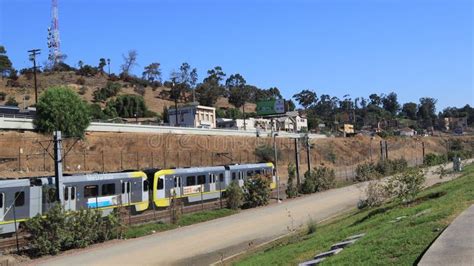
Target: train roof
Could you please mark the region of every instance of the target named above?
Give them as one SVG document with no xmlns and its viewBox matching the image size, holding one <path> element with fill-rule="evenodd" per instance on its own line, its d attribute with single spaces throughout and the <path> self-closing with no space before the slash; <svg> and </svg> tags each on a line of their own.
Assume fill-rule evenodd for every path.
<svg viewBox="0 0 474 266">
<path fill-rule="evenodd" d="M 208 167 L 200 167 L 184 168 L 170 169 L 173 170 L 174 174 L 184 174 L 200 172 L 214 172 L 225 171 L 225 167 L 223 166 L 212 166 Z"/>
<path fill-rule="evenodd" d="M 17 179 L 13 180 L 1 180 L 0 182 L 0 186 L 1 188 L 12 187 L 19 187 L 30 186 L 30 180 L 26 179 Z"/>
<path fill-rule="evenodd" d="M 247 169 L 252 169 L 266 167 L 273 167 L 273 164 L 271 163 L 259 163 L 255 164 L 243 164 L 229 165 L 225 167 L 230 170 Z"/>
</svg>

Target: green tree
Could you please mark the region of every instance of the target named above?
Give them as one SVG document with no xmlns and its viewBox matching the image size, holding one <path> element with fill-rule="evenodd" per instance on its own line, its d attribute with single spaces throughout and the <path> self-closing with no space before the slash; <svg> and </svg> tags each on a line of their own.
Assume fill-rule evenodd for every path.
<svg viewBox="0 0 474 266">
<path fill-rule="evenodd" d="M 104 68 L 107 64 L 106 59 L 104 58 L 100 58 L 98 66 L 99 71 L 102 75 L 104 72 Z"/>
<path fill-rule="evenodd" d="M 202 84 L 198 85 L 196 91 L 198 94 L 198 100 L 200 104 L 207 106 L 213 106 L 217 101 L 217 99 L 225 94 L 225 90 L 221 83 L 226 75 L 222 70 L 221 66 L 217 66 L 213 69 L 207 71 L 208 76 L 204 79 Z"/>
<path fill-rule="evenodd" d="M 134 95 L 120 95 L 114 100 L 110 100 L 107 104 L 106 108 L 115 109 L 116 113 L 121 117 L 130 118 L 135 117 L 145 117 L 148 112 L 148 110 L 144 100 L 142 96 Z"/>
<path fill-rule="evenodd" d="M 418 108 L 417 104 L 412 102 L 408 102 L 408 103 L 403 104 L 402 111 L 403 116 L 409 119 L 416 120 L 417 118 L 417 108 Z"/>
<path fill-rule="evenodd" d="M 304 90 L 294 95 L 293 98 L 305 109 L 306 109 L 313 105 L 317 103 L 318 99 L 316 94 L 314 91 L 308 90 Z"/>
<path fill-rule="evenodd" d="M 394 116 L 396 115 L 400 108 L 400 104 L 398 103 L 397 94 L 393 92 L 391 92 L 386 96 L 382 98 L 382 104 L 384 109 L 389 112 Z"/>
<path fill-rule="evenodd" d="M 161 74 L 160 63 L 156 62 L 150 64 L 144 68 L 144 72 L 142 73 L 143 79 L 145 79 L 151 82 L 157 81 L 161 82 Z"/>
<path fill-rule="evenodd" d="M 53 87 L 46 90 L 40 97 L 37 106 L 37 114 L 34 123 L 35 126 L 38 131 L 44 133 L 51 133 L 57 130 L 61 131 L 66 136 L 83 137 L 86 129 L 90 123 L 90 118 L 88 105 L 80 97 L 80 96 L 70 89 L 66 87 Z"/>
<path fill-rule="evenodd" d="M 9 75 L 9 74 L 12 69 L 12 63 L 9 58 L 6 54 L 7 53 L 5 47 L 1 45 L 0 46 L 0 75 L 2 76 L 2 80 L 5 77 Z"/>
<path fill-rule="evenodd" d="M 437 100 L 433 98 L 426 97 L 420 99 L 420 104 L 418 108 L 417 116 L 421 124 L 424 128 L 426 128 L 434 126 L 434 122 L 437 116 L 436 115 L 436 106 Z"/>
</svg>

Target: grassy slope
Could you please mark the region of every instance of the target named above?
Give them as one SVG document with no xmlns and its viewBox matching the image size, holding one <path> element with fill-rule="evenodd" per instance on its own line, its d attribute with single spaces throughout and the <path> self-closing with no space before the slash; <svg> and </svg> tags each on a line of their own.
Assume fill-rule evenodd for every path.
<svg viewBox="0 0 474 266">
<path fill-rule="evenodd" d="M 217 210 L 206 211 L 183 215 L 177 224 L 164 223 L 160 222 L 156 223 L 150 223 L 141 225 L 137 225 L 127 228 L 124 234 L 124 238 L 135 238 L 151 234 L 154 232 L 152 231 L 159 232 L 174 229 L 179 227 L 207 221 L 223 217 L 234 214 L 236 211 L 228 209 L 219 209 Z"/>
<path fill-rule="evenodd" d="M 315 234 L 294 236 L 288 239 L 286 243 L 281 243 L 266 250 L 250 256 L 236 263 L 240 265 L 293 265 L 312 258 L 314 255 L 328 250 L 332 244 L 341 241 L 347 237 L 356 234 L 365 232 L 367 234 L 355 244 L 347 248 L 336 256 L 326 260 L 322 265 L 340 265 L 344 264 L 371 265 L 412 265 L 430 244 L 453 219 L 474 202 L 474 164 L 465 168 L 463 176 L 453 181 L 435 186 L 422 192 L 415 203 L 407 206 L 396 203 L 389 203 L 378 208 L 353 213 L 317 228 Z M 397 223 L 389 222 L 400 216 L 408 216 Z"/>
</svg>

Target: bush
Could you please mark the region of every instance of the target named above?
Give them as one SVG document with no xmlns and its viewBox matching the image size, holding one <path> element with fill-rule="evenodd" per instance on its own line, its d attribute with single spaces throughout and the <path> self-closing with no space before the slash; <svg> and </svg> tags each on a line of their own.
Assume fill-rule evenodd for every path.
<svg viewBox="0 0 474 266">
<path fill-rule="evenodd" d="M 88 105 L 75 92 L 68 88 L 64 87 L 54 87 L 46 90 L 40 97 L 37 106 L 37 114 L 34 121 L 35 128 L 40 132 L 45 133 L 51 133 L 56 130 L 62 131 L 63 136 L 76 137 L 82 137 L 86 129 L 90 123 L 90 117 Z"/>
<path fill-rule="evenodd" d="M 391 160 L 382 160 L 377 163 L 376 168 L 377 172 L 379 172 L 382 176 L 386 176 L 401 172 L 407 169 L 408 165 L 407 161 L 403 158 L 399 159 Z"/>
<path fill-rule="evenodd" d="M 243 198 L 243 194 L 242 189 L 241 189 L 236 181 L 232 181 L 226 189 L 225 194 L 226 199 L 227 197 L 227 208 L 234 210 L 237 210 L 242 204 Z"/>
<path fill-rule="evenodd" d="M 326 190 L 335 187 L 335 173 L 333 169 L 326 167 L 316 167 L 311 171 L 305 173 L 305 179 L 300 189 L 301 193 L 307 194 Z"/>
<path fill-rule="evenodd" d="M 424 165 L 429 166 L 433 166 L 441 164 L 448 162 L 448 158 L 446 155 L 442 154 L 438 155 L 433 153 L 429 153 L 425 155 L 424 160 Z"/>
<path fill-rule="evenodd" d="M 4 92 L 0 92 L 0 101 L 5 101 L 7 94 Z"/>
<path fill-rule="evenodd" d="M 368 185 L 365 191 L 366 197 L 365 202 L 365 206 L 370 207 L 374 207 L 379 206 L 384 202 L 387 197 L 387 191 L 384 185 L 381 183 L 377 181 L 373 181 L 368 184 Z"/>
<path fill-rule="evenodd" d="M 6 106 L 17 106 L 19 105 L 14 96 L 10 96 L 6 102 L 5 103 Z"/>
<path fill-rule="evenodd" d="M 266 205 L 268 204 L 270 197 L 270 184 L 271 182 L 269 178 L 265 176 L 256 174 L 258 175 L 247 178 L 244 183 L 243 193 L 244 197 L 244 207 L 249 208 Z"/>
<path fill-rule="evenodd" d="M 268 145 L 261 145 L 257 147 L 256 147 L 254 152 L 260 162 L 274 162 L 274 150 L 272 146 Z M 280 157 L 280 155 L 281 155 L 279 150 L 277 150 L 277 156 Z"/>
<path fill-rule="evenodd" d="M 79 77 L 76 81 L 76 84 L 80 85 L 84 85 L 85 83 L 85 79 L 83 77 Z"/>
<path fill-rule="evenodd" d="M 294 183 L 294 179 L 296 176 L 296 168 L 294 164 L 293 163 L 289 163 L 288 166 L 288 179 L 287 183 L 286 194 L 288 198 L 293 198 L 298 196 L 298 189 L 296 185 Z"/>
<path fill-rule="evenodd" d="M 309 217 L 307 224 L 307 233 L 308 235 L 311 234 L 315 233 L 317 229 L 317 223 L 313 218 Z"/>
<path fill-rule="evenodd" d="M 120 95 L 114 100 L 109 101 L 106 108 L 115 109 L 118 116 L 127 118 L 131 118 L 136 116 L 139 117 L 144 117 L 146 114 L 150 114 L 147 108 L 143 97 L 136 95 Z"/>
<path fill-rule="evenodd" d="M 80 69 L 76 71 L 76 74 L 83 76 L 89 77 L 93 77 L 94 76 L 98 73 L 98 69 L 89 65 L 84 65 L 84 66 L 80 68 Z"/>
<path fill-rule="evenodd" d="M 403 202 L 411 202 L 421 190 L 426 178 L 425 177 L 423 171 L 420 169 L 415 168 L 407 170 L 403 173 L 398 174 L 393 176 L 387 180 L 386 189 L 387 195 L 395 197 Z"/>
<path fill-rule="evenodd" d="M 110 215 L 104 218 L 101 217 L 101 212 L 93 209 L 88 209 L 70 213 L 66 213 L 59 203 L 55 205 L 47 212 L 45 218 L 39 215 L 25 222 L 26 231 L 30 234 L 29 242 L 34 254 L 38 256 L 50 254 L 53 255 L 58 253 L 59 251 L 74 248 L 83 248 L 95 243 L 117 238 L 119 235 L 119 223 L 116 214 Z"/>
<path fill-rule="evenodd" d="M 380 178 L 381 174 L 376 170 L 376 168 L 375 164 L 374 164 L 370 162 L 370 163 L 359 164 L 356 169 L 356 176 L 354 177 L 354 181 L 357 182 L 362 182 Z"/>
<path fill-rule="evenodd" d="M 93 98 L 95 102 L 97 102 L 106 101 L 108 98 L 116 96 L 120 91 L 122 87 L 120 83 L 119 83 L 108 81 L 105 87 L 96 90 L 93 94 Z"/>
</svg>

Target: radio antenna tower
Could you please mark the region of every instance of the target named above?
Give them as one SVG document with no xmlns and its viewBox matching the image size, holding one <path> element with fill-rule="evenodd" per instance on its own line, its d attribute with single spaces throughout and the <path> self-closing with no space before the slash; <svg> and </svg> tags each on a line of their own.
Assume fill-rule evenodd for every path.
<svg viewBox="0 0 474 266">
<path fill-rule="evenodd" d="M 51 25 L 48 29 L 48 42 L 49 54 L 48 58 L 52 65 L 53 66 L 61 62 L 63 58 L 60 49 L 59 23 L 58 14 L 58 0 L 52 0 L 51 13 Z"/>
</svg>

